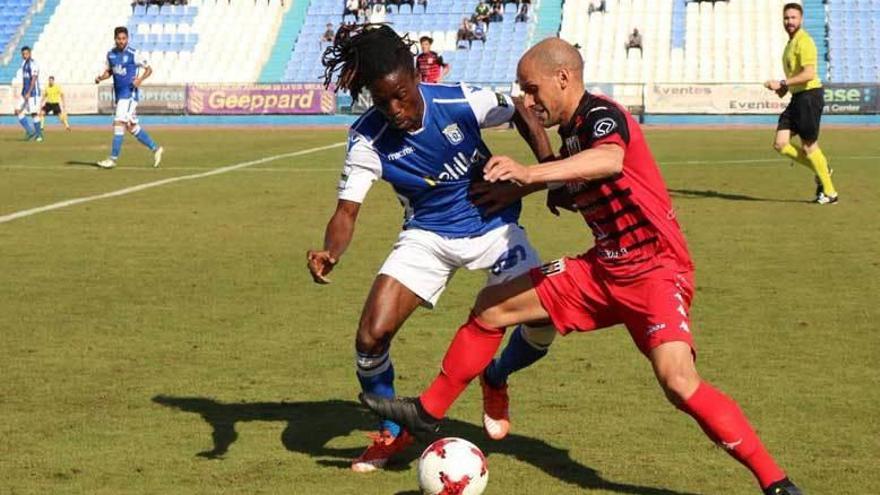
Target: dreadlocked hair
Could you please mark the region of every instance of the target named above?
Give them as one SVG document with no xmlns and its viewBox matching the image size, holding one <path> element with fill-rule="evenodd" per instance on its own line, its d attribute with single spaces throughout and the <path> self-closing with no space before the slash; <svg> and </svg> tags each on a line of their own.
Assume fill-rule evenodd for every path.
<svg viewBox="0 0 880 495">
<path fill-rule="evenodd" d="M 338 72 L 335 89 L 348 90 L 355 101 L 364 87 L 401 68 L 414 70 L 413 54 L 410 47 L 414 44 L 405 34 L 402 38 L 387 24 L 369 24 L 344 25 L 337 31 L 333 44 L 326 49 L 322 57 L 322 63 L 324 67 L 324 83 L 327 88 L 331 85 L 334 74 Z"/>
</svg>

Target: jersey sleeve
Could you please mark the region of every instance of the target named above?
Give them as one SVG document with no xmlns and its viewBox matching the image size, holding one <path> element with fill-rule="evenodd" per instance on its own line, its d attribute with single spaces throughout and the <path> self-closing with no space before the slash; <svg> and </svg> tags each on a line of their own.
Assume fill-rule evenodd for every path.
<svg viewBox="0 0 880 495">
<path fill-rule="evenodd" d="M 338 187 L 338 199 L 362 203 L 371 187 L 381 176 L 381 161 L 376 151 L 365 137 L 351 129 L 348 140 L 348 149 Z"/>
<path fill-rule="evenodd" d="M 799 55 L 800 59 L 800 64 L 802 67 L 808 65 L 816 65 L 818 60 L 817 49 L 815 43 L 812 39 L 808 38 L 801 43 Z"/>
<path fill-rule="evenodd" d="M 437 64 L 442 67 L 445 67 L 449 64 L 445 63 L 445 62 L 442 56 L 438 55 L 437 56 Z"/>
<path fill-rule="evenodd" d="M 515 110 L 513 102 L 509 96 L 489 90 L 465 85 L 461 85 L 466 97 L 466 98 L 481 128 L 485 128 L 494 127 L 509 122 L 513 117 Z"/>
<path fill-rule="evenodd" d="M 629 144 L 630 136 L 626 116 L 622 110 L 611 103 L 607 103 L 588 110 L 578 131 L 582 149 L 587 149 L 610 143 L 619 145 L 624 148 Z"/>
<path fill-rule="evenodd" d="M 39 64 L 36 62 L 32 60 L 30 65 L 30 69 L 32 77 L 36 78 L 39 74 Z"/>
<path fill-rule="evenodd" d="M 104 62 L 105 70 L 107 71 L 111 71 L 112 73 L 112 65 L 110 59 L 110 53 L 108 51 L 108 53 L 105 57 Z"/>
</svg>

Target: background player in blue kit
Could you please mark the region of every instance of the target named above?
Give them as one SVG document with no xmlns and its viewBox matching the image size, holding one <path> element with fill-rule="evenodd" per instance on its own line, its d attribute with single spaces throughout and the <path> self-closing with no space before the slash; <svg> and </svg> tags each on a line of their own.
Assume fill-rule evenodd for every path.
<svg viewBox="0 0 880 495">
<path fill-rule="evenodd" d="M 33 139 L 37 141 L 42 141 L 42 126 L 39 114 L 41 93 L 39 83 L 39 68 L 37 63 L 31 56 L 31 49 L 27 45 L 21 48 L 22 64 L 20 69 L 22 84 L 21 101 L 17 110 L 19 123 L 26 131 L 26 140 Z"/>
<path fill-rule="evenodd" d="M 126 27 L 118 27 L 114 29 L 115 47 L 107 53 L 105 71 L 94 80 L 96 84 L 113 76 L 114 95 L 116 102 L 116 110 L 114 120 L 114 137 L 112 143 L 111 154 L 109 158 L 97 163 L 102 168 L 114 168 L 120 153 L 126 128 L 136 139 L 153 152 L 154 156 L 153 167 L 158 167 L 162 158 L 163 148 L 155 143 L 146 131 L 139 126 L 136 112 L 141 83 L 153 73 L 147 61 L 140 53 L 128 44 L 128 31 Z M 145 70 L 140 74 L 140 69 Z"/>
<path fill-rule="evenodd" d="M 524 189 L 506 185 L 509 205 L 492 213 L 470 201 L 469 190 L 474 182 L 481 180 L 483 166 L 492 154 L 482 139 L 480 129 L 507 123 L 513 119 L 539 159 L 552 156 L 549 141 L 539 123 L 520 114 L 510 97 L 465 85 L 420 84 L 409 42 L 385 25 L 343 27 L 324 55 L 327 85 L 338 70 L 337 88 L 348 89 L 356 100 L 361 90 L 369 89 L 375 105 L 350 127 L 348 150 L 338 190 L 338 207 L 327 225 L 323 249 L 308 252 L 308 266 L 316 283 L 329 283 L 328 275 L 351 242 L 360 206 L 372 184 L 381 177 L 392 185 L 406 211 L 403 230 L 376 278 L 362 312 L 355 343 L 357 375 L 363 391 L 388 397 L 394 396 L 394 370 L 388 348 L 395 333 L 418 306 L 433 307 L 457 268 L 487 271 L 489 286 L 514 278 L 541 264 L 518 221 Z M 551 327 L 518 327 L 499 360 L 504 364 L 503 377 L 491 386 L 484 381 L 484 427 L 491 438 L 503 438 L 509 427 L 506 375 L 544 357 L 556 331 Z M 365 472 L 383 467 L 390 457 L 412 444 L 412 438 L 395 423 L 385 421 L 371 444 L 351 465 L 354 471 Z"/>
</svg>

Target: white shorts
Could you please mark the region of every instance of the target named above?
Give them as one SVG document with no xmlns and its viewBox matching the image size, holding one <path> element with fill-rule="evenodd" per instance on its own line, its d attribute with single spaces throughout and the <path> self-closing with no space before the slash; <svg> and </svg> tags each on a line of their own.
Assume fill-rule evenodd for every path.
<svg viewBox="0 0 880 495">
<path fill-rule="evenodd" d="M 487 286 L 499 284 L 516 277 L 541 264 L 538 254 L 531 245 L 522 227 L 514 224 L 507 224 L 478 237 L 458 238 L 446 238 L 424 230 L 403 230 L 379 273 L 393 277 L 421 298 L 427 308 L 433 308 L 457 269 L 464 267 L 470 270 L 487 270 Z"/>
<path fill-rule="evenodd" d="M 138 120 L 136 111 L 138 102 L 132 98 L 128 98 L 124 99 L 119 99 L 116 104 L 116 109 L 114 121 L 136 124 Z"/>
<path fill-rule="evenodd" d="M 27 97 L 21 96 L 19 100 L 19 112 L 23 111 L 27 114 L 35 114 L 39 113 L 40 108 L 39 103 L 40 98 L 35 96 Z"/>
</svg>

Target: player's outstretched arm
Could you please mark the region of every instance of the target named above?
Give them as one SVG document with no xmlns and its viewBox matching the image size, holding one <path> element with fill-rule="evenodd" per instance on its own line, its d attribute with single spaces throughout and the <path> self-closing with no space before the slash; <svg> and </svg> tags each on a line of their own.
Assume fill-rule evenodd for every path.
<svg viewBox="0 0 880 495">
<path fill-rule="evenodd" d="M 360 208 L 360 203 L 339 199 L 336 210 L 328 223 L 325 232 L 324 246 L 322 250 L 308 250 L 307 255 L 307 264 L 314 281 L 320 284 L 326 284 L 332 281 L 327 277 L 349 245 L 353 237 L 355 224 Z"/>
<path fill-rule="evenodd" d="M 537 161 L 542 162 L 552 161 L 555 157 L 550 140 L 542 124 L 537 118 L 534 113 L 525 107 L 522 97 L 513 98 L 515 110 L 513 117 L 513 122 L 517 130 L 521 136 L 527 143 L 531 149 Z"/>
<path fill-rule="evenodd" d="M 138 77 L 133 81 L 134 87 L 140 87 L 144 80 L 145 80 L 151 76 L 153 72 L 151 66 L 144 66 L 144 73 Z"/>
<path fill-rule="evenodd" d="M 111 77 L 111 72 L 109 68 L 106 68 L 103 73 L 99 75 L 95 78 L 95 83 L 98 84 L 102 81 L 107 79 Z"/>
<path fill-rule="evenodd" d="M 470 198 L 475 205 L 484 207 L 487 214 L 491 214 L 501 210 L 528 195 L 546 189 L 546 184 L 534 184 L 527 186 L 522 186 L 512 183 L 475 182 L 470 189 Z M 550 140 L 541 122 L 523 104 L 522 98 L 512 98 L 515 109 L 512 120 L 522 138 L 527 142 L 535 157 L 540 162 L 551 161 L 555 158 Z"/>
<path fill-rule="evenodd" d="M 608 143 L 582 151 L 570 157 L 550 162 L 527 167 L 508 157 L 502 156 L 496 156 L 491 158 L 484 168 L 484 177 L 488 182 L 511 181 L 524 186 L 532 186 L 538 184 L 547 184 L 553 182 L 596 180 L 612 176 L 622 171 L 623 167 L 624 152 L 623 148 L 616 144 Z"/>
</svg>

